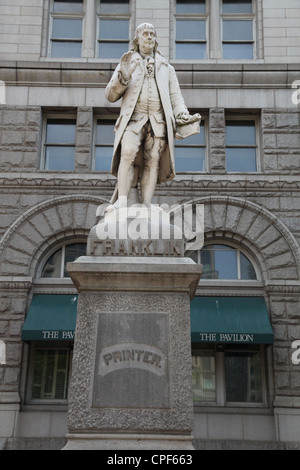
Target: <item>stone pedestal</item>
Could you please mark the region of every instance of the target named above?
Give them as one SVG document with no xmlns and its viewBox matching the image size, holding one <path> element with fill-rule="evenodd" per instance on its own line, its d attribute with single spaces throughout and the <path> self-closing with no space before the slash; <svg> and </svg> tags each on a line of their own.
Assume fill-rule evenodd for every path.
<svg viewBox="0 0 300 470">
<path fill-rule="evenodd" d="M 67 442 L 66 449 L 192 449 L 192 433 L 193 413 L 191 367 L 190 298 L 194 295 L 201 273 L 201 267 L 188 258 L 183 257 L 137 256 L 85 256 L 68 265 L 68 271 L 79 293 L 77 321 L 74 350 Z"/>
</svg>

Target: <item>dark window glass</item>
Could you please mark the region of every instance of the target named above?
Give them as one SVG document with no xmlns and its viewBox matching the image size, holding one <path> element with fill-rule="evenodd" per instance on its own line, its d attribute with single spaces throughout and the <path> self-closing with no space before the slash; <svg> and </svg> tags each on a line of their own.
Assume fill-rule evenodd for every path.
<svg viewBox="0 0 300 470">
<path fill-rule="evenodd" d="M 202 279 L 220 279 L 253 280 L 257 279 L 255 270 L 251 262 L 245 255 L 235 248 L 225 245 L 214 244 L 214 245 L 205 245 L 200 252 L 200 261 L 203 266 L 203 270 Z M 192 258 L 197 262 L 198 258 Z"/>
<path fill-rule="evenodd" d="M 130 7 L 129 0 L 116 0 L 118 1 L 110 0 L 100 0 L 100 11 L 101 13 L 114 14 L 129 14 L 130 10 Z"/>
<path fill-rule="evenodd" d="M 73 262 L 78 258 L 81 256 L 85 256 L 86 254 L 86 244 L 84 243 L 72 243 L 74 244 L 67 245 L 65 246 L 64 261 L 64 276 L 62 277 L 69 277 L 69 275 L 67 269 L 67 263 L 72 262 Z"/>
<path fill-rule="evenodd" d="M 237 14 L 248 13 L 252 13 L 252 0 L 223 0 L 223 7 L 222 12 L 225 13 L 230 14 L 232 13 Z"/>
<path fill-rule="evenodd" d="M 45 146 L 45 161 L 44 168 L 47 170 L 74 170 L 75 152 L 75 144 L 76 124 L 76 120 L 59 120 L 49 119 L 47 122 Z"/>
<path fill-rule="evenodd" d="M 256 130 L 255 121 L 246 120 L 244 121 L 234 121 L 226 120 L 226 169 L 230 172 L 253 172 L 257 171 L 256 152 L 257 145 L 256 144 Z"/>
<path fill-rule="evenodd" d="M 216 381 L 215 360 L 215 356 L 213 351 L 201 351 L 192 355 L 192 372 L 193 394 L 193 400 L 196 402 L 216 402 Z"/>
<path fill-rule="evenodd" d="M 197 20 L 178 20 L 176 23 L 176 41 L 185 40 L 192 40 L 190 41 L 205 40 L 206 38 L 206 33 L 205 29 L 206 23 L 205 21 Z"/>
<path fill-rule="evenodd" d="M 113 152 L 114 134 L 114 128 L 115 122 L 111 120 L 97 120 L 96 138 L 95 151 L 95 171 L 109 171 L 111 166 L 112 156 Z"/>
<path fill-rule="evenodd" d="M 253 25 L 252 21 L 244 20 L 224 20 L 223 23 L 223 41 L 252 41 L 253 37 Z"/>
<path fill-rule="evenodd" d="M 202 121 L 200 127 L 200 133 L 194 135 L 185 139 L 181 140 L 175 140 L 175 165 L 176 171 L 205 171 L 205 128 L 204 121 Z"/>
<path fill-rule="evenodd" d="M 83 12 L 83 0 L 54 0 L 53 7 L 53 11 L 56 12 Z"/>
<path fill-rule="evenodd" d="M 86 243 L 74 243 L 62 247 L 52 254 L 45 263 L 42 270 L 41 278 L 54 278 L 69 277 L 66 267 L 66 263 L 75 261 L 78 257 L 86 255 Z"/>
<path fill-rule="evenodd" d="M 128 51 L 129 45 L 129 20 L 125 19 L 123 20 L 113 19 L 100 19 L 99 36 L 99 58 L 120 58 L 124 53 Z"/>
<path fill-rule="evenodd" d="M 59 39 L 82 39 L 82 19 L 71 19 L 53 18 L 53 29 L 52 38 L 54 39 L 58 38 Z"/>
<path fill-rule="evenodd" d="M 183 13 L 188 14 L 192 13 L 201 14 L 205 14 L 206 12 L 206 4 L 205 0 L 186 0 L 188 1 L 182 0 L 177 0 L 176 3 L 176 13 Z"/>
<path fill-rule="evenodd" d="M 31 399 L 36 400 L 65 400 L 67 397 L 69 363 L 69 349 L 35 349 L 33 359 L 32 389 L 31 390 Z"/>
<path fill-rule="evenodd" d="M 226 394 L 226 402 L 233 402 L 261 403 L 263 399 L 262 392 L 262 381 L 261 358 L 261 354 L 258 352 L 233 352 L 227 351 L 225 355 Z"/>
</svg>

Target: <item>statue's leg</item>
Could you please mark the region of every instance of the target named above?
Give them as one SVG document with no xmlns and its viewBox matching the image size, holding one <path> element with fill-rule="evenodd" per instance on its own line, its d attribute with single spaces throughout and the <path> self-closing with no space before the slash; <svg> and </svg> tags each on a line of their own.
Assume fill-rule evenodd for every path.
<svg viewBox="0 0 300 470">
<path fill-rule="evenodd" d="M 163 153 L 165 149 L 166 143 L 166 139 L 164 138 L 155 137 L 153 133 L 149 133 L 145 139 L 144 148 L 144 169 L 141 181 L 141 197 L 142 203 L 146 204 L 150 204 L 154 193 L 157 182 L 159 167 L 160 160 Z"/>
<path fill-rule="evenodd" d="M 141 139 L 141 135 L 129 130 L 126 130 L 122 138 L 121 143 L 121 157 L 119 166 L 118 171 L 118 198 L 127 198 L 135 178 L 134 163 L 137 154 L 140 146 Z"/>
</svg>

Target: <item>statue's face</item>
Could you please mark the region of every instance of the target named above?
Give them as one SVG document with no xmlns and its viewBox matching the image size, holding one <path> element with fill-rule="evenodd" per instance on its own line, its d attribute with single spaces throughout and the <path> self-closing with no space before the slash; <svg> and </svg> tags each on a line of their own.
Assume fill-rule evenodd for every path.
<svg viewBox="0 0 300 470">
<path fill-rule="evenodd" d="M 144 54 L 149 54 L 153 52 L 155 46 L 156 36 L 154 28 L 149 25 L 150 26 L 145 26 L 143 30 L 139 32 L 138 37 L 138 43 L 140 52 Z"/>
</svg>

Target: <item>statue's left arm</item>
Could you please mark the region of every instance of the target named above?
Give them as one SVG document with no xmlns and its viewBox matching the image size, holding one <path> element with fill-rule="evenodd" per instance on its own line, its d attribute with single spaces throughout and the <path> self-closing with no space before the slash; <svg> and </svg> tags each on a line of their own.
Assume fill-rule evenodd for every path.
<svg viewBox="0 0 300 470">
<path fill-rule="evenodd" d="M 173 113 L 175 118 L 175 122 L 177 126 L 183 126 L 197 122 L 199 126 L 200 125 L 201 117 L 199 113 L 192 115 L 191 116 L 186 106 L 180 89 L 179 84 L 174 68 L 170 65 L 170 84 L 169 82 L 171 105 L 172 105 Z M 200 127 L 199 128 L 198 132 L 200 131 Z M 176 134 L 178 139 L 179 136 Z M 185 137 L 180 137 L 180 138 L 184 138 Z M 194 129 L 192 132 L 194 133 Z"/>
<path fill-rule="evenodd" d="M 170 65 L 169 72 L 169 88 L 170 98 L 174 116 L 175 118 L 181 115 L 182 114 L 189 114 L 189 112 L 186 106 L 180 89 L 179 84 L 174 68 Z"/>
</svg>

